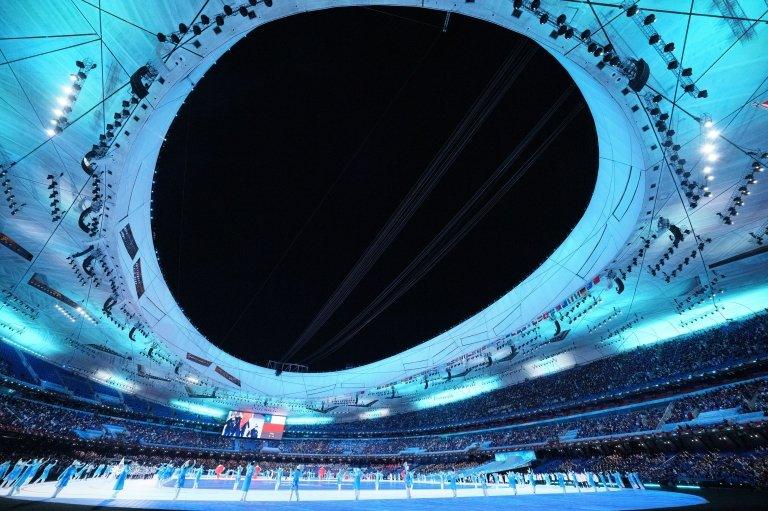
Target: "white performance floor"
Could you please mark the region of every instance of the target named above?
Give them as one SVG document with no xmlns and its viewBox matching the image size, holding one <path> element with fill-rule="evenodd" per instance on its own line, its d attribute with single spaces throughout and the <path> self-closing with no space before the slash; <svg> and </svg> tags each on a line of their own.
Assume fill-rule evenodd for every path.
<svg viewBox="0 0 768 511">
<path fill-rule="evenodd" d="M 81 481 L 72 481 L 55 500 L 50 498 L 55 488 L 55 482 L 27 485 L 13 498 L 50 503 L 80 504 L 98 508 L 118 507 L 141 509 L 194 510 L 213 511 L 259 507 L 278 509 L 285 507 L 313 511 L 343 509 L 393 511 L 431 511 L 454 505 L 463 511 L 488 511 L 489 507 L 513 506 L 516 511 L 561 510 L 621 510 L 665 508 L 705 504 L 707 500 L 694 495 L 662 491 L 623 489 L 599 490 L 567 488 L 566 494 L 557 486 L 537 486 L 535 495 L 529 485 L 519 486 L 517 495 L 507 487 L 489 486 L 487 498 L 479 487 L 463 485 L 458 488 L 458 496 L 455 500 L 448 489 L 440 489 L 438 485 L 417 482 L 412 492 L 412 499 L 407 500 L 403 483 L 382 483 L 382 490 L 376 491 L 368 481 L 360 492 L 360 501 L 355 501 L 352 485 L 345 481 L 340 492 L 335 482 L 303 481 L 300 487 L 301 503 L 289 502 L 290 485 L 284 482 L 279 490 L 274 491 L 274 481 L 254 480 L 246 502 L 239 502 L 243 492 L 232 490 L 233 480 L 203 479 L 197 489 L 189 487 L 182 489 L 178 500 L 173 500 L 176 489 L 171 486 L 157 488 L 154 480 L 130 480 L 116 498 L 112 499 L 114 479 L 94 479 Z M 0 496 L 5 496 L 6 491 L 1 491 Z"/>
</svg>

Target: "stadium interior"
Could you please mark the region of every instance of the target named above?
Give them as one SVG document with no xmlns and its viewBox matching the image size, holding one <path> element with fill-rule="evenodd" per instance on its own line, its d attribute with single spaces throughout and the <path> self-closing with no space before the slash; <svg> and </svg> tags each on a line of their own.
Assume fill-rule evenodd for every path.
<svg viewBox="0 0 768 511">
<path fill-rule="evenodd" d="M 315 509 L 428 510 L 446 506 L 483 510 L 495 505 L 523 509 L 767 509 L 768 503 L 768 197 L 765 181 L 768 145 L 768 0 L 573 0 L 433 1 L 304 0 L 7 0 L 0 2 L 0 369 L 0 509 L 244 509 L 257 504 Z M 412 43 L 404 26 L 440 37 L 494 30 L 512 38 L 467 98 L 455 126 L 444 119 L 425 119 L 446 129 L 416 174 L 402 178 L 402 195 L 370 228 L 364 243 L 318 284 L 301 320 L 290 307 L 297 283 L 289 281 L 280 314 L 225 298 L 241 292 L 222 284 L 203 331 L 181 304 L 188 303 L 172 261 L 159 248 L 182 227 L 165 219 L 163 190 L 183 189 L 172 172 L 174 143 L 187 152 L 190 108 L 213 100 L 216 72 L 233 81 L 246 65 L 257 76 L 260 51 L 268 51 L 271 32 L 260 40 L 247 37 L 275 27 L 288 39 L 336 11 L 366 30 L 385 19 L 387 32 L 403 40 L 402 51 L 371 38 L 371 47 L 397 61 Z M 409 329 L 409 316 L 391 312 L 377 335 L 368 326 L 411 291 L 513 187 L 527 196 L 533 187 L 523 177 L 538 166 L 561 168 L 567 194 L 569 176 L 589 184 L 583 211 L 562 220 L 563 237 L 515 282 L 487 274 L 504 293 L 488 302 L 488 288 L 472 298 L 486 305 L 426 329 L 436 335 L 386 343 Z M 353 294 L 387 251 L 399 252 L 396 239 L 465 150 L 486 150 L 477 132 L 511 89 L 523 104 L 550 92 L 515 89 L 513 84 L 553 81 L 557 67 L 557 91 L 516 135 L 500 136 L 506 158 L 491 167 L 441 232 L 425 232 L 424 249 L 395 269 L 366 303 Z M 204 258 L 219 260 L 217 250 L 248 258 L 258 248 L 208 243 L 217 233 L 198 232 Z M 581 175 L 566 159 L 564 146 L 592 157 L 576 140 L 591 140 L 594 128 L 595 168 Z M 258 329 L 242 318 L 250 314 L 271 320 L 270 332 L 236 348 L 224 338 Z M 472 271 L 450 264 L 438 280 L 466 272 L 455 292 L 470 295 Z M 412 315 L 443 307 L 426 295 L 404 302 Z M 386 114 L 414 77 L 407 70 L 385 98 Z M 549 228 L 528 209 L 513 219 L 547 235 Z M 419 71 L 438 44 L 429 40 L 410 56 Z M 490 240 L 485 251 L 529 250 L 524 240 L 512 239 L 507 246 Z M 292 269 L 301 285 L 312 288 L 313 262 Z M 422 90 L 414 101 L 450 102 L 441 90 Z M 361 306 L 339 324 L 332 322 L 343 303 Z M 273 142 L 242 148 L 255 161 Z M 252 354 L 254 344 L 269 342 L 275 356 Z M 270 73 L 293 64 L 280 55 Z M 481 267 L 484 249 L 467 251 Z M 568 129 L 589 123 L 582 139 Z M 238 221 L 258 234 L 257 222 L 247 218 Z M 349 112 L 370 115 L 350 99 Z M 265 74 L 266 87 L 279 83 L 279 77 Z M 279 28 L 292 19 L 303 20 L 291 30 Z M 413 157 L 404 145 L 398 161 Z M 200 294 L 210 284 L 200 275 Z"/>
</svg>

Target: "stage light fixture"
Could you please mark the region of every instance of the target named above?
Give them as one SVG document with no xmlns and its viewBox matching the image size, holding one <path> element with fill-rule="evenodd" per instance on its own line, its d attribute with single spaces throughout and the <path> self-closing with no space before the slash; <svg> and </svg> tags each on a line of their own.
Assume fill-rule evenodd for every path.
<svg viewBox="0 0 768 511">
<path fill-rule="evenodd" d="M 161 33 L 157 33 L 157 38 L 159 42 L 163 43 L 167 41 L 167 38 L 165 34 Z"/>
<path fill-rule="evenodd" d="M 233 13 L 233 9 L 228 5 L 224 5 L 223 8 L 224 14 L 228 16 L 232 15 Z"/>
</svg>

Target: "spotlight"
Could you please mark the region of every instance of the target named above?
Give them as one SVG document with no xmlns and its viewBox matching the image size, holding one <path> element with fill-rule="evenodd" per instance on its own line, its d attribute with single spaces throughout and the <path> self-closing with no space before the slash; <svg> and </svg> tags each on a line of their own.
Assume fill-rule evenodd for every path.
<svg viewBox="0 0 768 511">
<path fill-rule="evenodd" d="M 539 21 L 542 25 L 547 23 L 549 19 L 549 15 L 546 13 L 545 13 L 540 16 Z"/>
<path fill-rule="evenodd" d="M 188 27 L 187 25 L 183 23 L 179 23 L 178 28 L 179 32 L 182 34 L 186 34 L 188 31 Z"/>
<path fill-rule="evenodd" d="M 157 38 L 159 42 L 163 43 L 167 41 L 167 38 L 165 34 L 161 33 L 157 33 Z"/>
<path fill-rule="evenodd" d="M 224 17 L 220 15 L 217 15 L 215 18 L 215 22 L 218 27 L 220 27 L 224 25 Z"/>
<path fill-rule="evenodd" d="M 541 5 L 541 0 L 532 0 L 530 6 L 531 9 L 534 10 L 534 11 L 539 9 Z"/>
<path fill-rule="evenodd" d="M 210 19 L 207 15 L 203 14 L 200 17 L 200 21 L 205 25 L 211 24 L 210 23 Z"/>
<path fill-rule="evenodd" d="M 674 42 L 671 42 L 664 45 L 663 50 L 664 52 L 669 53 L 675 50 L 675 46 Z"/>
<path fill-rule="evenodd" d="M 247 7 L 243 6 L 242 6 L 240 7 L 239 7 L 238 11 L 241 16 L 246 17 L 248 16 L 248 11 Z"/>
<path fill-rule="evenodd" d="M 273 3 L 273 0 L 264 0 L 264 5 L 267 7 L 272 7 Z"/>
<path fill-rule="evenodd" d="M 660 42 L 660 35 L 657 33 L 651 35 L 648 41 L 650 45 L 654 45 Z"/>
<path fill-rule="evenodd" d="M 632 4 L 627 10 L 626 13 L 627 17 L 632 17 L 636 15 L 639 9 L 638 8 L 636 4 Z"/>
<path fill-rule="evenodd" d="M 646 26 L 651 24 L 655 22 L 656 18 L 654 14 L 650 14 L 644 18 L 643 23 Z"/>
<path fill-rule="evenodd" d="M 228 5 L 224 5 L 223 8 L 224 14 L 228 16 L 232 15 L 233 13 L 233 9 Z"/>
</svg>

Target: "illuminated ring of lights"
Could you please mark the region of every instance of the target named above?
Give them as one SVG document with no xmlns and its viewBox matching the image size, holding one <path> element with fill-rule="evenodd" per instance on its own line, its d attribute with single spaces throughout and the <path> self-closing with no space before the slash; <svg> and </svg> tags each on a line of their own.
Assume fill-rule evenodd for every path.
<svg viewBox="0 0 768 511">
<path fill-rule="evenodd" d="M 539 23 L 535 16 L 510 17 L 510 3 L 490 3 L 455 3 L 443 1 L 428 3 L 427 8 L 453 11 L 493 23 L 528 36 L 550 52 L 566 69 L 585 97 L 596 123 L 599 148 L 599 168 L 595 190 L 583 217 L 555 252 L 525 280 L 493 304 L 444 333 L 398 355 L 356 368 L 328 373 L 283 373 L 279 378 L 270 370 L 244 362 L 215 347 L 190 322 L 173 297 L 162 275 L 152 240 L 150 199 L 156 162 L 165 136 L 180 106 L 194 86 L 222 54 L 251 31 L 264 23 L 303 12 L 341 6 L 339 2 L 307 1 L 276 1 L 271 8 L 259 3 L 254 9 L 258 15 L 254 20 L 235 15 L 228 18 L 219 36 L 208 30 L 198 37 L 202 46 L 195 50 L 202 58 L 190 52 L 176 51 L 160 74 L 164 83 L 154 82 L 146 101 L 152 105 L 113 158 L 120 180 L 115 214 L 110 231 L 114 237 L 125 225 L 130 224 L 138 246 L 145 293 L 139 299 L 133 289 L 133 299 L 140 305 L 145 319 L 152 331 L 183 359 L 189 351 L 214 363 L 205 374 L 219 385 L 238 390 L 211 369 L 218 365 L 242 381 L 241 390 L 259 395 L 301 399 L 338 395 L 385 385 L 399 377 L 447 362 L 477 347 L 456 341 L 485 331 L 489 337 L 513 331 L 560 302 L 605 268 L 629 237 L 638 219 L 645 193 L 645 169 L 648 156 L 642 144 L 639 130 L 621 90 L 626 82 L 620 82 L 610 68 L 600 71 L 595 65 L 595 58 L 587 52 L 575 51 L 564 57 L 559 41 L 549 37 L 550 28 Z M 123 248 L 120 252 L 120 264 L 127 281 L 132 282 L 134 261 Z M 399 1 L 386 4 L 407 7 L 424 7 L 420 2 Z M 342 6 L 367 6 L 376 3 L 352 0 Z M 563 179 L 569 179 L 568 162 L 563 162 Z"/>
</svg>

